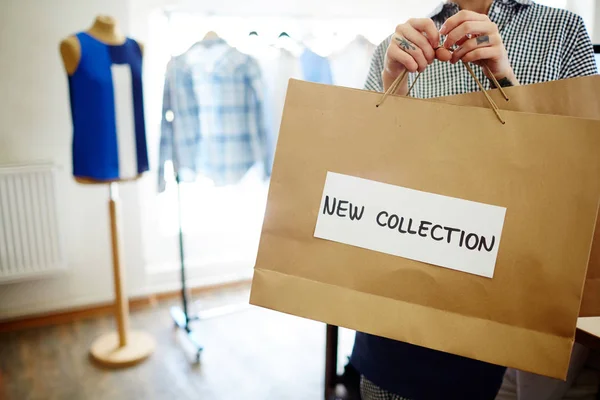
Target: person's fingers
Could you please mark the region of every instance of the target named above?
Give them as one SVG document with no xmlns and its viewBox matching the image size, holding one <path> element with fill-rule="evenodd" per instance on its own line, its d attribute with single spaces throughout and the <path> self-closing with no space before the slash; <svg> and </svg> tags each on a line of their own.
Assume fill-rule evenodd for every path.
<svg viewBox="0 0 600 400">
<path fill-rule="evenodd" d="M 435 58 L 435 52 L 434 47 L 432 47 L 427 38 L 420 32 L 409 26 L 405 26 L 403 30 L 398 34 L 406 38 L 410 42 L 416 45 L 423 54 L 428 64 L 431 64 Z M 410 53 L 410 51 L 405 48 L 403 49 Z"/>
<path fill-rule="evenodd" d="M 483 35 L 468 40 L 462 43 L 461 47 L 456 50 L 452 53 L 451 63 L 455 63 L 462 59 L 464 55 L 478 48 L 482 48 L 487 47 L 494 46 L 502 43 L 497 35 Z"/>
<path fill-rule="evenodd" d="M 490 21 L 467 21 L 458 26 L 448 33 L 443 46 L 448 49 L 452 48 L 455 44 L 465 38 L 469 38 L 469 36 L 491 35 L 497 33 L 498 29 L 496 24 Z"/>
<path fill-rule="evenodd" d="M 418 65 L 418 70 L 422 71 L 426 68 L 428 64 L 427 60 L 422 51 L 416 44 L 412 42 L 402 35 L 395 34 L 393 38 L 392 44 L 396 44 L 401 50 L 407 53 L 415 60 Z"/>
<path fill-rule="evenodd" d="M 432 48 L 438 48 L 440 41 L 440 35 L 435 24 L 432 19 L 428 18 L 421 18 L 417 19 L 412 19 L 408 21 L 408 24 L 412 26 L 416 30 L 420 32 L 425 34 L 428 41 Z"/>
<path fill-rule="evenodd" d="M 460 39 L 455 43 L 455 46 L 458 47 L 462 46 L 466 41 L 471 39 L 475 36 L 474 35 L 468 34 L 467 35 Z"/>
<path fill-rule="evenodd" d="M 488 60 L 496 58 L 500 56 L 501 50 L 498 46 L 489 47 L 479 48 L 471 51 L 466 54 L 462 57 L 462 61 L 467 62 L 476 62 L 484 60 Z"/>
<path fill-rule="evenodd" d="M 427 63 L 430 64 L 434 61 L 435 57 L 435 52 L 434 47 L 432 47 L 427 37 L 420 32 L 416 30 L 412 29 L 407 29 L 405 33 L 405 37 L 410 41 L 414 43 L 419 47 L 423 54 L 425 58 Z"/>
<path fill-rule="evenodd" d="M 452 57 L 452 53 L 449 50 L 442 47 L 441 47 L 436 50 L 436 58 L 441 61 L 445 62 L 450 61 Z"/>
<path fill-rule="evenodd" d="M 435 49 L 439 43 L 439 33 L 432 19 L 422 18 L 424 19 L 412 19 L 404 24 L 398 26 L 386 53 L 386 57 L 385 68 L 383 72 L 386 78 L 395 77 L 405 68 L 410 72 L 423 71 L 427 68 L 428 64 L 432 63 L 436 57 Z"/>
<path fill-rule="evenodd" d="M 411 55 L 402 49 L 393 41 L 388 48 L 387 53 L 385 69 L 391 75 L 395 77 L 405 68 L 410 72 L 415 72 L 419 69 L 419 65 L 412 55 Z"/>
<path fill-rule="evenodd" d="M 440 35 L 446 35 L 460 25 L 467 21 L 489 21 L 489 17 L 486 15 L 467 10 L 462 10 L 453 16 L 447 19 L 446 21 L 440 29 Z"/>
</svg>

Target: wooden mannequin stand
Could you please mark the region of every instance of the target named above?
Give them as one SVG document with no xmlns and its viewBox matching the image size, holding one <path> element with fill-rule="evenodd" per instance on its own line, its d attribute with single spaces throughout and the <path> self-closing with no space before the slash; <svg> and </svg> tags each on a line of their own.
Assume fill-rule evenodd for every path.
<svg viewBox="0 0 600 400">
<path fill-rule="evenodd" d="M 112 368 L 128 367 L 144 360 L 154 352 L 155 342 L 151 336 L 143 332 L 129 330 L 129 313 L 128 300 L 123 290 L 124 278 L 121 269 L 120 238 L 120 220 L 118 190 L 116 181 L 109 184 L 109 208 L 113 269 L 115 292 L 115 310 L 117 325 L 117 331 L 103 335 L 94 341 L 90 350 L 90 354 L 93 359 L 104 366 Z"/>
<path fill-rule="evenodd" d="M 140 175 L 127 179 L 120 179 L 113 181 L 99 181 L 92 179 L 76 177 L 77 182 L 84 184 L 109 184 L 109 208 L 112 249 L 113 273 L 115 292 L 115 311 L 117 326 L 117 332 L 110 333 L 99 337 L 92 345 L 90 352 L 91 358 L 104 366 L 112 368 L 127 367 L 135 364 L 145 359 L 153 353 L 156 345 L 154 339 L 149 335 L 142 332 L 129 330 L 129 319 L 128 300 L 124 288 L 124 274 L 121 267 L 119 203 L 117 188 L 118 182 L 131 181 L 138 179 Z M 104 15 L 100 15 L 95 20 L 93 24 L 85 33 L 106 45 L 118 46 L 124 44 L 127 39 L 119 30 L 114 18 Z M 75 73 L 81 60 L 81 46 L 77 36 L 71 36 L 60 42 L 60 52 L 66 72 L 70 77 Z"/>
</svg>

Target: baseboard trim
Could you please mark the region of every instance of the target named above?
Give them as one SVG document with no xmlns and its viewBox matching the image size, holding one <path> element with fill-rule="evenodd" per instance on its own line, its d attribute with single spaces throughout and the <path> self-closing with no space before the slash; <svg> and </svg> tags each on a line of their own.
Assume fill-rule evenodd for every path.
<svg viewBox="0 0 600 400">
<path fill-rule="evenodd" d="M 109 302 L 68 309 L 9 319 L 4 321 L 0 321 L 0 333 L 18 331 L 28 329 L 67 324 L 78 320 L 96 318 L 112 314 L 114 311 L 114 304 Z M 156 307 L 162 302 L 172 300 L 180 296 L 181 290 L 174 290 L 159 293 L 129 298 L 129 304 L 130 312 L 133 312 L 149 308 Z M 199 295 L 221 290 L 247 287 L 251 281 L 247 279 L 204 286 L 196 286 L 189 289 L 192 295 Z"/>
</svg>

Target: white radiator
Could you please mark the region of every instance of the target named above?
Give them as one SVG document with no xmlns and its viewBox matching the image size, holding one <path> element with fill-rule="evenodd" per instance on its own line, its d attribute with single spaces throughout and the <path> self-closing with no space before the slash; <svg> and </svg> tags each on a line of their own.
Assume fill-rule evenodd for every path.
<svg viewBox="0 0 600 400">
<path fill-rule="evenodd" d="M 57 206 L 55 171 L 53 165 L 28 165 L 24 166 L 0 166 L 0 283 L 9 281 L 36 278 L 64 269 L 64 263 L 61 245 Z"/>
</svg>

